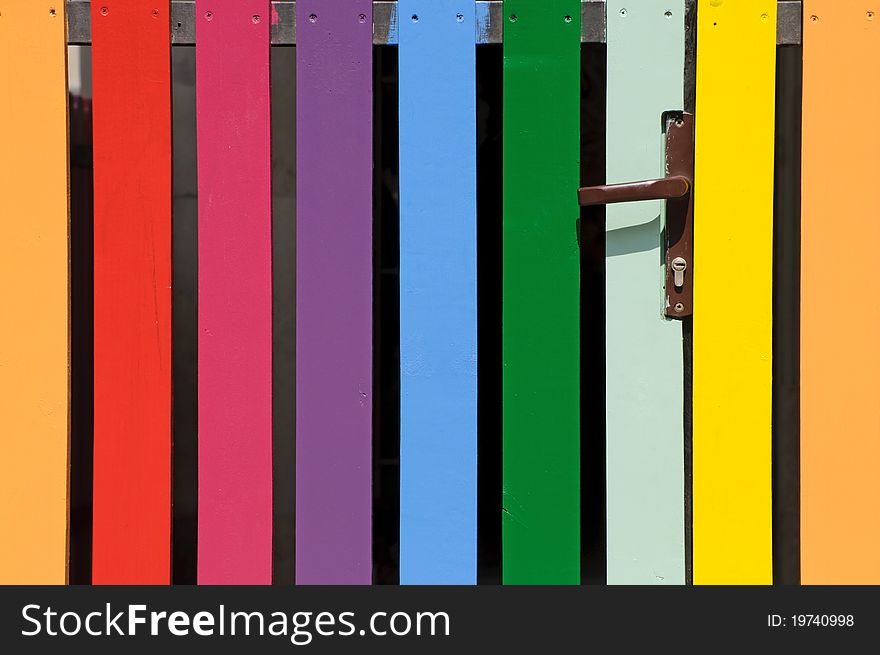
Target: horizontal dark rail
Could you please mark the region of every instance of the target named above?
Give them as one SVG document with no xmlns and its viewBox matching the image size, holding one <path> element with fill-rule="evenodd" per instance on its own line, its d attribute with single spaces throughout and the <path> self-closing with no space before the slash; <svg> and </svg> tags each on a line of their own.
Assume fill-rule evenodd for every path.
<svg viewBox="0 0 880 655">
<path fill-rule="evenodd" d="M 475 27 L 475 43 L 480 44 L 498 44 L 503 42 L 502 0 L 477 0 L 477 19 Z M 195 0 L 173 0 L 171 20 L 171 45 L 195 45 Z M 802 0 L 779 0 L 777 43 L 781 45 L 799 44 L 801 40 Z M 91 41 L 90 0 L 67 0 L 68 43 L 72 45 L 89 45 Z M 396 45 L 398 41 L 397 33 L 398 15 L 396 1 L 382 0 L 374 3 L 374 45 Z M 605 28 L 605 0 L 582 0 L 582 41 L 586 43 L 604 43 L 606 39 Z M 280 20 L 271 26 L 271 43 L 278 46 L 295 45 L 295 1 L 276 1 L 272 2 Z"/>
</svg>

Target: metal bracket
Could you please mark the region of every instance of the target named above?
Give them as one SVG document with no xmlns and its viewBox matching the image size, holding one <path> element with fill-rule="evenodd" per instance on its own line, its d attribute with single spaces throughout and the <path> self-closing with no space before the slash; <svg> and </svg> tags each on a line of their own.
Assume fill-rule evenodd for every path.
<svg viewBox="0 0 880 655">
<path fill-rule="evenodd" d="M 666 140 L 666 176 L 660 179 L 609 185 L 586 187 L 578 190 L 579 203 L 584 206 L 651 200 L 667 200 L 665 229 L 666 303 L 665 312 L 668 317 L 680 319 L 693 314 L 693 189 L 694 167 L 694 125 L 693 114 L 685 112 L 669 112 L 664 115 Z"/>
<path fill-rule="evenodd" d="M 475 39 L 477 44 L 499 44 L 503 42 L 503 23 L 502 0 L 476 0 L 477 20 Z M 398 8 L 396 0 L 376 0 L 373 5 L 374 45 L 396 45 L 398 41 Z M 193 45 L 195 41 L 195 0 L 171 0 L 171 45 Z M 795 45 L 801 43 L 801 16 L 802 0 L 778 0 L 777 41 L 778 45 Z M 90 0 L 65 0 L 67 4 L 68 45 L 90 45 L 91 38 Z M 606 43 L 606 11 L 605 0 L 581 0 L 582 28 L 582 43 Z M 278 17 L 272 23 L 270 33 L 272 46 L 289 46 L 295 44 L 295 2 L 288 0 L 272 0 L 273 15 Z M 694 11 L 696 0 L 686 0 L 688 11 Z"/>
</svg>

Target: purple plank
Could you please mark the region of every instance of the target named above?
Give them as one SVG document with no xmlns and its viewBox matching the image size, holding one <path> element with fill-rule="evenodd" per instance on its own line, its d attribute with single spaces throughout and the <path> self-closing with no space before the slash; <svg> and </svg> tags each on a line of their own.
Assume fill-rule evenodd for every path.
<svg viewBox="0 0 880 655">
<path fill-rule="evenodd" d="M 300 584 L 367 584 L 371 583 L 372 247 L 372 8 L 371 0 L 299 0 L 296 4 L 297 44 L 297 231 L 296 476 L 296 581 Z"/>
</svg>

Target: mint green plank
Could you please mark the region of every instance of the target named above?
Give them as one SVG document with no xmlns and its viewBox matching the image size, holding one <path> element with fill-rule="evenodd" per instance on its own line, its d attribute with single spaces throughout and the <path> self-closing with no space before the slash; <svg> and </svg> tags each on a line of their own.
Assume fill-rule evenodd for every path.
<svg viewBox="0 0 880 655">
<path fill-rule="evenodd" d="M 663 202 L 645 202 L 607 206 L 606 262 L 607 579 L 609 584 L 681 584 L 685 583 L 683 411 L 683 355 L 681 323 L 664 318 L 664 270 L 661 246 Z M 655 178 L 664 176 L 663 128 L 661 118 L 665 111 L 683 109 L 684 31 L 684 0 L 607 0 L 608 85 L 607 90 L 607 182 L 612 183 Z"/>
<path fill-rule="evenodd" d="M 503 202 L 503 470 L 502 567 L 504 584 L 577 584 L 579 580 L 579 254 L 576 232 L 579 161 L 581 0 L 504 0 Z"/>
</svg>

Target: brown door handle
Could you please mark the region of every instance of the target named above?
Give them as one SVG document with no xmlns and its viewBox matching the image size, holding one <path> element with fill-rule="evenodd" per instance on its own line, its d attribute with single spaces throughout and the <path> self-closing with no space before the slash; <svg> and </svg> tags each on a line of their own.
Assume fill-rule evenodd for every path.
<svg viewBox="0 0 880 655">
<path fill-rule="evenodd" d="M 688 194 L 691 188 L 691 180 L 683 175 L 675 175 L 660 179 L 619 184 L 595 186 L 578 189 L 579 202 L 581 206 L 600 205 L 627 202 L 655 200 L 667 200 L 684 197 Z"/>
<path fill-rule="evenodd" d="M 664 117 L 666 128 L 666 167 L 667 177 L 660 179 L 582 188 L 578 190 L 579 205 L 586 206 L 652 200 L 667 200 L 665 230 L 664 228 L 666 277 L 665 292 L 666 302 L 665 313 L 667 317 L 681 319 L 693 314 L 693 280 L 694 276 L 693 239 L 694 120 L 692 113 L 668 112 Z"/>
</svg>

